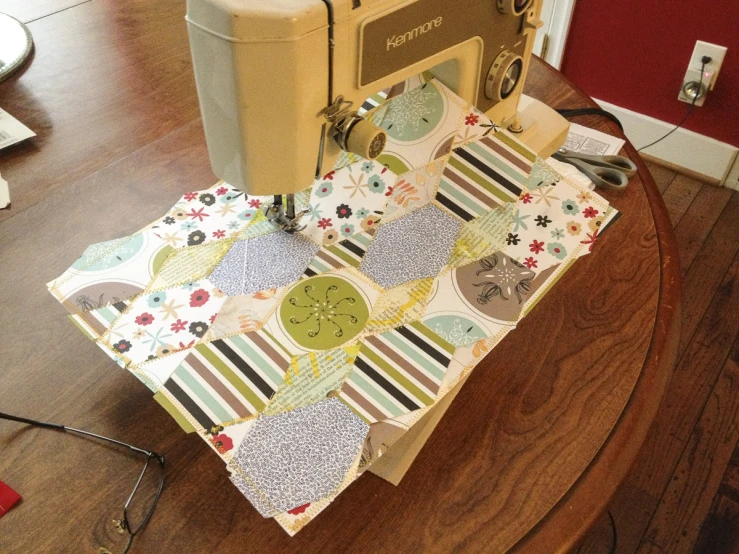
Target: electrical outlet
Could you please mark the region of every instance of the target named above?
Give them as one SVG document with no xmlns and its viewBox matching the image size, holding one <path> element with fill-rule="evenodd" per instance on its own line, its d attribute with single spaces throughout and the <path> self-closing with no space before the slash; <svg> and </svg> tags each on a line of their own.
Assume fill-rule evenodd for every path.
<svg viewBox="0 0 739 554">
<path fill-rule="evenodd" d="M 712 73 L 712 77 L 708 89 L 713 90 L 725 56 L 727 51 L 726 47 L 721 46 L 697 40 L 688 68 L 700 71 L 702 64 L 701 60 L 703 56 L 707 56 L 711 58 L 711 62 L 705 65 L 705 72 Z"/>
<path fill-rule="evenodd" d="M 709 91 L 713 90 L 726 53 L 728 48 L 701 41 L 697 41 L 679 92 L 678 100 L 697 106 L 702 106 Z M 710 58 L 710 62 L 704 64 L 702 59 L 706 56 Z M 701 73 L 702 67 L 705 70 Z"/>
<path fill-rule="evenodd" d="M 701 73 L 700 69 L 696 70 L 692 69 L 688 69 L 683 79 L 683 83 L 678 98 L 680 101 L 688 103 L 697 107 L 703 106 L 708 90 L 708 84 L 711 80 L 712 74 L 708 72 Z"/>
</svg>

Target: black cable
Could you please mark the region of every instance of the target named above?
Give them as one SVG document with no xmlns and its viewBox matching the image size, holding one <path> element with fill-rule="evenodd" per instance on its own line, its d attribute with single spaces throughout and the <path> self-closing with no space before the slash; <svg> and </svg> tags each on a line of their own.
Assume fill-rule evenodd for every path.
<svg viewBox="0 0 739 554">
<path fill-rule="evenodd" d="M 607 513 L 611 527 L 612 533 L 612 541 L 611 546 L 609 549 L 609 554 L 616 554 L 617 547 L 618 541 L 617 529 L 614 518 L 609 509 Z M 582 542 L 575 553 L 576 554 L 580 554 L 581 551 L 587 540 L 587 539 L 583 542 Z"/>
<path fill-rule="evenodd" d="M 609 518 L 612 529 L 612 533 L 613 539 L 612 545 L 609 551 L 609 554 L 615 554 L 617 550 L 618 539 L 617 530 L 616 524 L 613 516 L 609 510 L 607 513 Z"/>
<path fill-rule="evenodd" d="M 565 118 L 568 119 L 572 117 L 588 115 L 598 115 L 606 117 L 614 122 L 620 129 L 623 133 L 623 127 L 619 119 L 613 114 L 600 108 L 580 108 L 576 109 L 557 109 L 556 111 Z"/>
<path fill-rule="evenodd" d="M 692 113 L 699 96 L 703 96 L 700 93 L 702 86 L 705 67 L 711 60 L 705 61 L 706 56 L 702 59 L 701 74 L 697 92 L 694 97 L 683 118 L 673 129 L 663 136 L 655 141 L 647 145 L 642 147 L 637 150 L 639 152 L 660 142 L 668 137 L 682 127 Z"/>
</svg>

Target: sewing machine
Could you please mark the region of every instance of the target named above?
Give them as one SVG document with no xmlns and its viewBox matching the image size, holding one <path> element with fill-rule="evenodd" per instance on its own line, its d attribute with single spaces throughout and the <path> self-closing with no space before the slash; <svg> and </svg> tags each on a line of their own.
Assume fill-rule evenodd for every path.
<svg viewBox="0 0 739 554">
<path fill-rule="evenodd" d="M 427 70 L 457 94 L 487 114 L 498 126 L 506 127 L 544 158 L 552 154 L 564 141 L 569 125 L 556 112 L 522 93 L 540 13 L 542 0 L 187 0 L 187 19 L 198 92 L 209 153 L 214 173 L 231 185 L 255 195 L 275 195 L 275 202 L 267 208 L 267 216 L 289 232 L 299 227 L 300 213 L 295 213 L 293 194 L 309 186 L 315 178 L 328 172 L 343 149 L 374 160 L 383 150 L 386 134 L 356 112 L 364 99 L 407 78 Z"/>
</svg>

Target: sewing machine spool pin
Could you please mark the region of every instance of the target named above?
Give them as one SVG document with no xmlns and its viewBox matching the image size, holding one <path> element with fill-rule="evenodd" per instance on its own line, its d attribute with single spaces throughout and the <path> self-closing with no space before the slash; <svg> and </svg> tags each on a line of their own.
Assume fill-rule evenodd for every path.
<svg viewBox="0 0 739 554">
<path fill-rule="evenodd" d="M 342 150 L 356 154 L 366 159 L 373 160 L 381 154 L 385 146 L 387 138 L 385 132 L 363 117 L 359 115 L 357 111 L 351 109 L 353 104 L 340 95 L 335 98 L 333 102 L 323 110 L 323 114 L 330 126 L 329 133 Z"/>
</svg>

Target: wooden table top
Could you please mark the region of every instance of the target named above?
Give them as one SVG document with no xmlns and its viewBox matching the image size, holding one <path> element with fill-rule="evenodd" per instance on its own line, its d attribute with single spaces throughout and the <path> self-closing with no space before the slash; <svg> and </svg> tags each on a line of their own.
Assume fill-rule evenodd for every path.
<svg viewBox="0 0 739 554">
<path fill-rule="evenodd" d="M 134 543 L 133 552 L 335 552 L 550 551 L 571 549 L 600 513 L 627 472 L 648 429 L 670 375 L 678 332 L 680 276 L 674 241 L 666 211 L 650 175 L 631 145 L 625 150 L 640 168 L 624 195 L 604 194 L 623 216 L 498 347 L 477 367 L 398 488 L 366 473 L 293 539 L 273 521 L 262 519 L 228 479 L 225 466 L 198 436 L 185 434 L 132 375 L 120 369 L 67 319 L 65 310 L 46 290 L 45 283 L 61 274 L 89 244 L 130 234 L 165 212 L 185 191 L 204 188 L 216 182 L 209 166 L 190 63 L 182 0 L 66 2 L 68 9 L 29 23 L 37 45 L 33 61 L 23 72 L 0 84 L 0 105 L 32 128 L 39 137 L 0 152 L 0 171 L 11 187 L 12 209 L 0 211 L 0 411 L 72 425 L 167 454 L 167 485 L 150 525 Z M 117 553 L 125 540 L 112 528 L 140 468 L 140 459 L 88 440 L 0 421 L 0 478 L 25 498 L 0 521 L 0 552 L 89 552 L 103 546 Z M 527 92 L 558 108 L 594 105 L 552 68 L 536 61 L 528 77 Z M 29 20 L 54 11 L 49 2 L 6 1 L 3 10 Z M 612 123 L 590 116 L 581 123 L 618 135 Z"/>
</svg>

